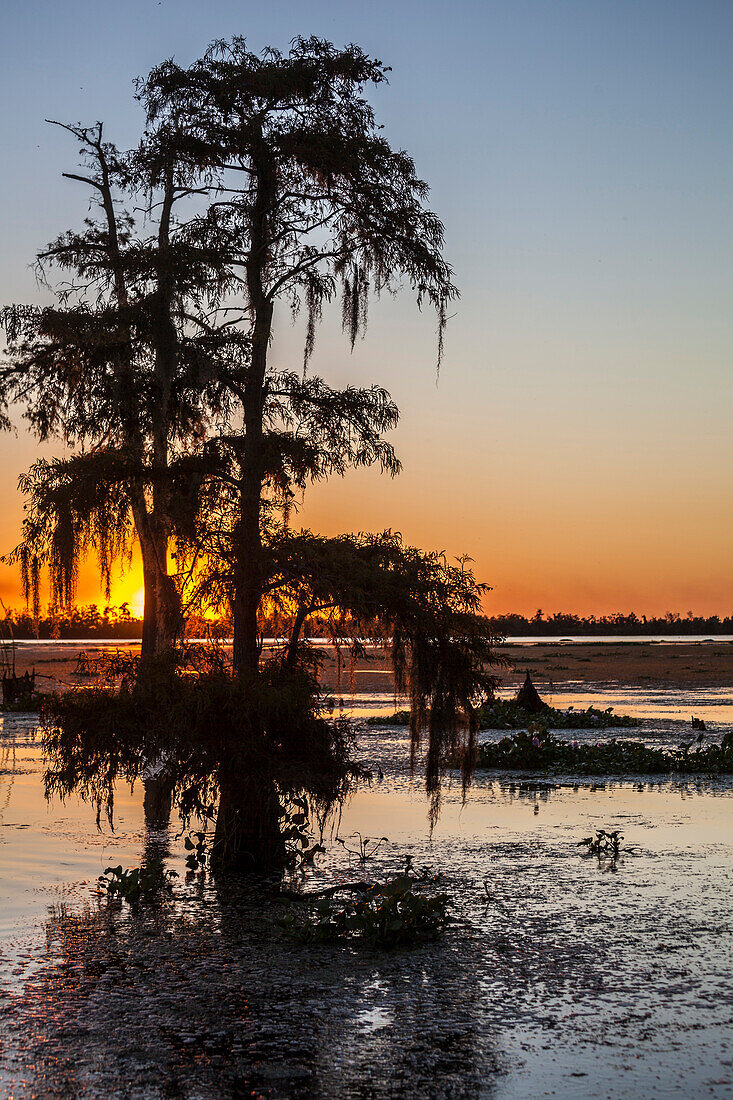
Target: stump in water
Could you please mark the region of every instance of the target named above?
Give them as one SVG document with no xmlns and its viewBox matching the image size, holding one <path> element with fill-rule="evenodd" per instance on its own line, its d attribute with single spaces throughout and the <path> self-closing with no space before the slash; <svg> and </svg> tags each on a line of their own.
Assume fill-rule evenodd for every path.
<svg viewBox="0 0 733 1100">
<path fill-rule="evenodd" d="M 144 798 L 143 803 L 145 823 L 148 829 L 159 830 L 165 829 L 169 825 L 173 801 L 174 785 L 170 777 L 164 773 L 155 777 L 147 777 L 143 780 L 144 792 Z"/>
<path fill-rule="evenodd" d="M 548 706 L 541 698 L 530 678 L 529 672 L 527 672 L 525 680 L 516 697 L 516 703 L 525 710 L 531 713 L 539 713 L 548 709 Z"/>
<path fill-rule="evenodd" d="M 2 696 L 4 705 L 12 705 L 23 699 L 29 699 L 33 696 L 35 689 L 35 668 L 31 674 L 27 671 L 21 676 L 11 675 L 6 672 L 3 673 L 2 682 Z"/>
</svg>

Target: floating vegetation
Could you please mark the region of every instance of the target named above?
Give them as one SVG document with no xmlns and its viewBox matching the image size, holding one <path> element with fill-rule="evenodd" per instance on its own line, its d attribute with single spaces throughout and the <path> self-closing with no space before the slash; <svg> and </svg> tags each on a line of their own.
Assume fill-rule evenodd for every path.
<svg viewBox="0 0 733 1100">
<path fill-rule="evenodd" d="M 543 704 L 541 714 L 543 723 L 553 729 L 637 728 L 642 725 L 639 719 L 626 715 L 615 715 L 612 706 L 603 710 L 591 706 L 584 710 L 575 710 L 572 706 L 563 711 Z M 478 712 L 481 729 L 526 729 L 538 720 L 538 712 L 528 710 L 514 700 L 495 699 L 484 704 Z M 372 726 L 409 726 L 410 712 L 402 709 L 389 716 L 368 718 L 366 724 Z"/>
<path fill-rule="evenodd" d="M 346 940 L 354 940 L 384 947 L 405 946 L 437 938 L 449 922 L 447 893 L 434 893 L 431 888 L 439 881 L 437 877 L 426 874 L 418 878 L 403 874 L 383 883 L 351 883 L 297 898 L 309 907 L 303 912 L 293 907 L 280 921 L 281 926 L 307 943 L 329 943 Z"/>
<path fill-rule="evenodd" d="M 106 868 L 104 874 L 98 878 L 99 887 L 110 902 L 120 902 L 124 900 L 133 908 L 141 904 L 149 904 L 163 895 L 172 893 L 174 880 L 178 878 L 177 872 L 170 870 L 164 871 L 157 866 L 151 867 L 124 868 L 119 866 Z"/>
<path fill-rule="evenodd" d="M 571 771 L 589 774 L 643 774 L 648 773 L 733 774 L 733 734 L 727 734 L 720 745 L 711 744 L 690 753 L 688 746 L 673 751 L 651 748 L 639 741 L 612 739 L 594 744 L 584 744 L 557 738 L 536 722 L 528 731 L 523 731 L 494 743 L 485 741 L 478 747 L 477 768 L 514 769 L 541 771 Z"/>
<path fill-rule="evenodd" d="M 321 821 L 321 837 L 319 841 L 314 841 L 311 817 L 311 808 L 307 796 L 295 796 L 291 798 L 289 804 L 283 808 L 281 815 L 281 831 L 286 851 L 285 865 L 290 869 L 301 869 L 314 864 L 316 855 L 324 854 L 326 850 L 322 843 L 323 821 Z"/>
<path fill-rule="evenodd" d="M 601 829 L 596 831 L 596 836 L 587 837 L 578 842 L 578 846 L 586 848 L 586 855 L 597 857 L 599 867 L 606 871 L 616 871 L 622 848 L 623 834 L 618 830 L 612 831 Z M 635 850 L 626 846 L 623 852 L 630 852 Z"/>
<path fill-rule="evenodd" d="M 187 853 L 185 862 L 187 870 L 194 873 L 205 870 L 208 858 L 210 854 L 208 850 L 208 838 L 206 833 L 201 831 L 188 833 L 184 840 L 184 847 Z"/>
<path fill-rule="evenodd" d="M 641 726 L 641 721 L 628 715 L 615 715 L 611 706 L 603 710 L 592 706 L 584 710 L 575 710 L 572 706 L 565 710 L 557 709 L 544 704 L 541 714 L 543 724 L 554 729 L 634 728 Z M 479 712 L 481 729 L 525 729 L 537 720 L 537 713 L 528 711 L 514 700 L 505 700 L 498 699 L 485 703 Z"/>
<path fill-rule="evenodd" d="M 409 726 L 410 722 L 410 710 L 400 710 L 389 716 L 374 716 L 367 719 L 365 723 L 369 726 Z"/>
</svg>

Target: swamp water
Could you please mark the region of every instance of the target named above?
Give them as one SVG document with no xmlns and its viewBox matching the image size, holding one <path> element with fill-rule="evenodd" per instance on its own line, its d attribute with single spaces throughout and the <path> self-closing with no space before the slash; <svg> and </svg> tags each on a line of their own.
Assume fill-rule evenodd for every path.
<svg viewBox="0 0 733 1100">
<path fill-rule="evenodd" d="M 115 830 L 96 828 L 94 809 L 77 802 L 44 802 L 41 753 L 29 717 L 5 715 L 0 732 L 0 1097 L 222 1098 L 227 1097 L 317 1098 L 458 1097 L 733 1097 L 733 784 L 718 780 L 539 781 L 530 777 L 478 773 L 464 806 L 457 783 L 446 787 L 438 826 L 429 837 L 425 798 L 408 776 L 406 730 L 369 726 L 360 731 L 359 756 L 381 779 L 356 792 L 344 810 L 337 832 L 390 838 L 364 868 L 326 835 L 327 852 L 306 888 L 397 872 L 407 855 L 443 874 L 456 922 L 440 942 L 390 952 L 353 946 L 306 947 L 279 935 L 255 891 L 184 880 L 182 843 L 175 830 L 145 833 L 141 789 L 118 791 Z M 109 912 L 92 894 L 97 877 L 110 863 L 136 867 L 144 856 L 163 859 L 181 873 L 175 900 L 154 913 Z M 675 744 L 689 735 L 689 711 L 704 717 L 716 739 L 733 724 L 733 701 L 724 693 L 643 693 L 635 701 L 647 721 L 634 735 L 657 745 Z M 596 828 L 619 828 L 637 851 L 622 858 L 615 872 L 605 871 L 576 845 Z M 605 693 L 600 701 L 586 685 L 582 693 L 555 695 L 555 706 L 613 704 L 618 712 L 633 713 L 633 692 Z M 391 696 L 347 698 L 356 717 L 391 712 Z"/>
</svg>

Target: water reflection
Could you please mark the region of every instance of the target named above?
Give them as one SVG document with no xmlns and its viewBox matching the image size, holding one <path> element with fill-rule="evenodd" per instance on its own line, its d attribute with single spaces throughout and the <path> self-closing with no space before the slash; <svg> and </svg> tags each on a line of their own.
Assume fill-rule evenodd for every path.
<svg viewBox="0 0 733 1100">
<path fill-rule="evenodd" d="M 405 952 L 356 951 L 344 947 L 308 949 L 291 942 L 277 943 L 263 921 L 264 898 L 239 890 L 221 907 L 209 895 L 202 916 L 163 914 L 119 920 L 91 907 L 73 913 L 60 906 L 50 910 L 46 923 L 47 943 L 54 962 L 34 976 L 14 1006 L 9 1031 L 17 1059 L 15 1096 L 144 1096 L 314 1098 L 460 1097 L 493 1095 L 498 1059 L 485 1016 L 476 948 L 469 942 Z"/>
<path fill-rule="evenodd" d="M 119 791 L 116 832 L 96 831 L 92 807 L 44 803 L 39 748 L 32 738 L 32 724 L 6 718 L 2 740 L 0 839 L 0 1093 L 15 1096 L 208 1097 L 396 1097 L 582 1095 L 587 1073 L 599 1095 L 691 1094 L 722 1095 L 727 1063 L 733 884 L 733 790 L 723 779 L 566 781 L 484 774 L 478 777 L 464 806 L 459 785 L 447 788 L 437 829 L 429 836 L 424 796 L 410 782 L 405 763 L 405 730 L 364 729 L 361 755 L 383 767 L 383 782 L 357 792 L 345 808 L 339 832 L 389 837 L 368 873 L 381 877 L 394 872 L 406 853 L 444 873 L 457 922 L 440 945 L 393 953 L 344 947 L 304 948 L 273 929 L 261 893 L 240 887 L 217 892 L 199 877 L 187 886 L 183 872 L 176 898 L 141 916 L 99 908 L 91 893 L 96 877 L 109 863 L 184 867 L 177 828 L 145 827 L 142 789 Z M 578 841 L 596 828 L 620 828 L 640 852 L 608 876 L 578 854 Z M 355 877 L 346 854 L 331 844 L 312 885 Z"/>
</svg>

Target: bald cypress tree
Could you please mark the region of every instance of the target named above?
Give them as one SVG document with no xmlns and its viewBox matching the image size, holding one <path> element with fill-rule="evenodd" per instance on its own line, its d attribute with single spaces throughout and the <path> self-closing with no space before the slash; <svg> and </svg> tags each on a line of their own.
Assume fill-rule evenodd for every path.
<svg viewBox="0 0 733 1100">
<path fill-rule="evenodd" d="M 364 90 L 384 83 L 388 69 L 354 45 L 341 50 L 318 38 L 296 39 L 286 56 L 271 48 L 258 55 L 247 50 L 244 38 L 215 44 L 188 69 L 169 61 L 155 68 L 138 89 L 151 127 L 175 135 L 177 156 L 194 167 L 209 202 L 201 224 L 228 238 L 228 262 L 240 278 L 232 299 L 239 305 L 250 348 L 246 363 L 230 384 L 243 422 L 228 475 L 234 520 L 230 528 L 235 669 L 255 675 L 259 659 L 257 616 L 267 583 L 262 533 L 284 440 L 268 430 L 267 408 L 275 380 L 269 358 L 276 304 L 283 303 L 306 313 L 305 366 L 310 358 L 324 304 L 340 294 L 344 326 L 352 346 L 366 324 L 369 297 L 409 285 L 420 304 L 426 300 L 437 310 L 439 363 L 447 305 L 456 294 L 449 267 L 442 255 L 443 225 L 424 205 L 428 190 L 405 151 L 391 149 L 378 124 Z M 336 401 L 332 415 L 337 421 L 342 413 Z"/>
<path fill-rule="evenodd" d="M 128 554 L 136 536 L 141 552 L 145 594 L 142 653 L 152 655 L 167 649 L 181 630 L 181 594 L 170 568 L 169 550 L 185 478 L 182 465 L 198 450 L 213 417 L 223 413 L 217 361 L 241 344 L 241 335 L 211 332 L 204 322 L 209 308 L 225 288 L 217 248 L 192 234 L 186 220 L 177 218 L 178 205 L 193 192 L 188 166 L 175 160 L 159 135 L 148 134 L 136 149 L 123 153 L 105 139 L 99 125 L 63 127 L 79 142 L 82 168 L 64 176 L 84 186 L 90 197 L 90 214 L 81 229 L 64 232 L 38 255 L 38 275 L 55 292 L 55 305 L 43 308 L 9 306 L 2 313 L 10 354 L 0 374 L 0 397 L 6 411 L 20 407 L 41 443 L 58 438 L 74 452 L 71 458 L 37 462 L 20 483 L 28 499 L 23 541 L 10 558 L 21 562 L 25 591 L 37 604 L 41 569 L 49 566 L 52 600 L 67 605 L 74 599 L 79 562 L 90 549 L 96 549 L 108 596 L 113 561 Z"/>
<path fill-rule="evenodd" d="M 136 533 L 142 550 L 146 589 L 145 656 L 170 646 L 180 620 L 182 577 L 169 574 L 169 546 L 203 604 L 232 611 L 234 677 L 215 659 L 192 678 L 169 666 L 162 679 L 153 665 L 144 678 L 125 670 L 119 694 L 80 692 L 57 701 L 48 737 L 50 790 L 76 785 L 99 801 L 110 796 L 115 777 L 135 778 L 150 757 L 166 758 L 184 815 L 206 810 L 218 796 L 215 856 L 221 866 L 267 869 L 283 857 L 280 823 L 283 800 L 304 787 L 326 800 L 342 789 L 348 761 L 342 728 L 328 724 L 319 708 L 319 689 L 301 632 L 310 615 L 328 614 L 337 639 L 349 627 L 388 646 L 399 685 L 411 695 L 413 760 L 427 731 L 427 783 L 435 811 L 447 749 L 462 753 L 466 782 L 474 760 L 476 704 L 493 691 L 491 633 L 479 614 L 482 589 L 466 566 L 406 546 L 393 534 L 325 540 L 287 530 L 291 503 L 309 482 L 371 463 L 394 475 L 400 464 L 385 435 L 397 423 L 397 408 L 379 385 L 336 389 L 308 371 L 324 306 L 336 300 L 350 347 L 365 329 L 370 298 L 406 288 L 435 311 L 439 367 L 448 305 L 457 295 L 443 249 L 443 224 L 426 206 L 428 189 L 407 153 L 388 145 L 366 93 L 386 81 L 387 68 L 354 45 L 341 50 L 318 38 L 296 39 L 287 55 L 271 49 L 255 55 L 237 38 L 215 44 L 188 69 L 167 60 L 137 86 L 148 122 L 138 148 L 123 154 L 102 142 L 101 129 L 73 128 L 92 167 L 80 179 L 98 198 L 99 217 L 56 241 L 40 258 L 72 274 L 54 309 L 6 312 L 12 358 L 2 377 L 5 403 L 22 400 L 40 439 L 58 435 L 78 449 L 73 458 L 35 467 L 25 483 L 31 502 L 19 556 L 32 589 L 45 561 L 60 599 L 71 599 L 80 553 L 95 544 L 105 574 Z M 302 370 L 274 365 L 270 356 L 278 306 L 306 318 Z M 273 605 L 290 611 L 289 642 L 270 659 L 262 659 L 259 624 Z"/>
</svg>

